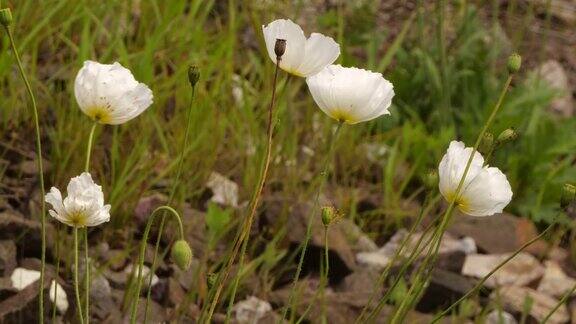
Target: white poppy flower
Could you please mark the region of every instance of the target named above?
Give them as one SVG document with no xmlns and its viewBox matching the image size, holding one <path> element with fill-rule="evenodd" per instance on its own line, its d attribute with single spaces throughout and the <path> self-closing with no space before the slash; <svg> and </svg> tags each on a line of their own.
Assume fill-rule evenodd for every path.
<svg viewBox="0 0 576 324">
<path fill-rule="evenodd" d="M 131 72 L 118 63 L 110 64 L 102 64 L 92 61 L 85 61 L 83 66 L 78 73 L 75 80 L 74 92 L 77 101 L 82 111 L 98 123 L 115 125 L 124 123 L 136 117 L 149 107 L 153 101 L 153 96 L 152 92 L 146 85 L 135 80 Z"/>
<path fill-rule="evenodd" d="M 286 48 L 284 53 L 281 58 L 280 68 L 291 74 L 302 77 L 307 77 L 316 74 L 336 60 L 340 54 L 340 46 L 331 38 L 318 33 L 312 33 L 307 40 L 301 27 L 290 20 L 280 19 L 272 22 L 266 26 L 262 26 L 265 41 L 268 53 L 273 62 L 276 63 L 276 56 L 274 49 L 277 39 L 282 39 L 286 40 Z"/>
<path fill-rule="evenodd" d="M 393 86 L 390 82 L 383 78 L 382 74 L 356 68 L 348 68 L 337 65 L 330 65 L 317 74 L 306 79 L 309 88 L 314 100 L 321 110 L 331 117 L 339 121 L 349 124 L 354 124 L 370 120 L 386 114 L 390 114 L 389 109 L 394 95 Z"/>
<path fill-rule="evenodd" d="M 96 226 L 102 223 L 109 221 L 110 217 L 109 212 L 111 205 L 104 205 L 104 197 L 101 186 L 94 183 L 90 174 L 85 172 L 79 176 L 72 178 L 69 183 L 67 189 L 68 196 L 63 200 L 60 190 L 52 186 L 50 191 L 45 197 L 45 201 L 53 206 L 49 211 L 50 215 L 62 222 L 70 226 L 78 227 L 91 226 Z"/>
<path fill-rule="evenodd" d="M 505 175 L 497 167 L 492 167 L 484 166 L 484 160 L 481 154 L 476 152 L 472 161 L 459 195 L 455 201 L 456 206 L 464 213 L 473 216 L 489 216 L 497 213 L 501 213 L 511 200 L 513 194 L 509 183 Z M 470 147 L 465 147 L 464 143 L 457 141 L 452 141 L 447 151 L 439 165 L 439 189 L 441 193 L 447 201 L 451 202 L 454 196 L 473 149 Z"/>
</svg>

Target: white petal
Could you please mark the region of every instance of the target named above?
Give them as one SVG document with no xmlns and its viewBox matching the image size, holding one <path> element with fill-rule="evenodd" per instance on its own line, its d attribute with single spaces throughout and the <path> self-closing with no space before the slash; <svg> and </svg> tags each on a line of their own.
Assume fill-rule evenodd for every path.
<svg viewBox="0 0 576 324">
<path fill-rule="evenodd" d="M 513 194 L 509 183 L 506 177 L 498 168 L 492 167 L 486 167 L 474 178 L 464 190 L 462 194 L 462 203 L 459 207 L 463 213 L 473 216 L 489 216 L 497 213 L 501 213 L 511 200 Z"/>
<path fill-rule="evenodd" d="M 290 73 L 294 73 L 303 60 L 304 56 L 306 42 L 306 38 L 302 29 L 296 24 L 290 20 L 284 19 L 279 19 L 272 22 L 266 26 L 262 26 L 267 49 L 269 55 L 273 62 L 276 63 L 276 55 L 274 50 L 276 39 L 282 39 L 286 40 L 286 48 L 281 60 L 280 68 Z"/>
<path fill-rule="evenodd" d="M 453 198 L 465 169 L 468 160 L 472 152 L 472 148 L 466 147 L 463 142 L 456 141 L 452 141 L 449 146 L 447 152 L 442 159 L 439 165 L 439 189 L 442 195 L 449 201 Z M 462 189 L 466 188 L 471 181 L 479 174 L 482 169 L 484 163 L 484 159 L 480 153 L 476 152 L 472 161 L 465 180 L 463 184 Z"/>
<path fill-rule="evenodd" d="M 357 68 L 346 68 L 339 65 L 330 65 L 317 74 L 307 78 L 306 80 L 312 95 L 316 103 L 326 114 L 335 119 L 351 124 L 370 120 L 385 114 L 389 114 L 388 108 L 394 95 L 393 87 L 390 82 L 383 78 L 381 74 Z"/>
<path fill-rule="evenodd" d="M 97 62 L 90 61 L 86 61 L 83 67 L 78 73 L 75 82 L 74 92 L 78 103 L 83 112 L 102 123 L 109 124 L 118 124 L 123 123 L 139 115 L 152 104 L 152 93 L 146 85 L 137 82 L 131 72 L 118 63 L 110 64 L 101 64 Z"/>
<path fill-rule="evenodd" d="M 110 205 L 106 205 L 92 213 L 87 219 L 86 227 L 87 226 L 97 226 L 110 220 L 110 216 L 109 212 L 111 207 Z"/>
<path fill-rule="evenodd" d="M 318 73 L 327 66 L 333 63 L 337 59 L 340 54 L 340 46 L 331 38 L 318 33 L 312 33 L 310 37 L 306 41 L 304 53 L 304 57 L 297 69 L 298 74 L 305 77 L 311 76 Z"/>
<path fill-rule="evenodd" d="M 50 188 L 50 192 L 45 195 L 45 201 L 51 205 L 53 209 L 50 214 L 52 215 L 52 211 L 53 212 L 57 214 L 61 214 L 64 213 L 64 209 L 62 197 L 60 190 L 55 187 Z"/>
<path fill-rule="evenodd" d="M 84 172 L 80 175 L 72 178 L 67 186 L 67 190 L 68 196 L 81 196 L 84 192 L 92 189 L 96 185 L 92 179 L 91 175 L 87 172 Z"/>
</svg>

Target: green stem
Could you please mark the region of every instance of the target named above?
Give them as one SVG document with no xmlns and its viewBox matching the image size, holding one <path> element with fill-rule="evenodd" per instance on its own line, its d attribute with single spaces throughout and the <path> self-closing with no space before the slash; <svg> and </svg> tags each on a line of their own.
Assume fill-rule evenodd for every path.
<svg viewBox="0 0 576 324">
<path fill-rule="evenodd" d="M 163 211 L 162 217 L 165 218 L 167 211 L 169 215 L 173 215 L 178 222 L 180 238 L 184 240 L 184 233 L 183 226 L 180 215 L 171 207 L 166 205 L 157 208 L 153 211 L 148 221 L 141 241 L 137 275 L 135 296 L 131 312 L 131 323 L 134 324 L 136 323 L 136 315 L 139 301 L 139 297 L 142 284 L 142 270 L 144 262 L 144 258 L 147 241 L 151 227 L 158 212 Z M 151 268 L 149 275 L 151 278 L 155 275 Z M 148 287 L 149 291 L 151 288 L 149 285 Z M 142 323 L 146 323 L 145 319 Z"/>
<path fill-rule="evenodd" d="M 576 285 L 574 285 L 561 299 L 551 310 L 542 321 L 543 322 L 540 323 L 545 324 L 560 307 L 563 304 L 573 295 L 576 290 Z"/>
<path fill-rule="evenodd" d="M 95 131 L 98 124 L 97 122 L 94 122 L 91 128 L 89 135 L 88 142 L 86 150 L 86 157 L 84 170 L 85 172 L 89 172 L 90 161 L 91 157 L 91 153 L 93 145 Z"/>
<path fill-rule="evenodd" d="M 42 290 L 44 286 L 45 274 L 46 237 L 45 221 L 45 191 L 42 152 L 42 147 L 40 127 L 39 115 L 35 97 L 30 84 L 23 67 L 15 42 L 12 31 L 9 25 L 3 25 L 9 38 L 12 51 L 16 60 L 21 77 L 24 81 L 27 92 L 30 98 L 34 118 L 34 122 L 36 141 L 36 155 L 41 194 L 41 236 L 42 240 L 41 247 L 41 265 L 40 286 Z M 39 320 L 42 324 L 44 321 L 44 294 L 41 292 L 39 300 Z"/>
<path fill-rule="evenodd" d="M 79 271 L 78 260 L 79 251 L 78 246 L 78 228 L 74 227 L 73 231 L 74 237 L 74 266 L 75 264 L 74 273 L 74 280 L 75 294 L 77 306 L 77 310 L 79 318 L 81 324 L 84 324 L 84 319 L 82 313 L 82 306 L 80 297 L 79 284 L 78 275 Z"/>
<path fill-rule="evenodd" d="M 91 268 L 89 256 L 88 235 L 88 227 L 84 228 L 84 233 L 85 271 L 84 281 L 85 283 L 85 311 L 86 323 L 88 324 L 90 319 L 89 305 L 90 295 L 90 272 Z M 94 140 L 95 131 L 98 124 L 97 122 L 94 122 L 91 128 L 89 135 L 86 151 L 86 157 L 84 171 L 89 172 L 91 156 Z"/>
<path fill-rule="evenodd" d="M 435 316 L 431 323 L 435 323 L 439 321 L 442 317 L 449 313 L 457 306 L 462 302 L 474 294 L 483 287 L 484 283 L 497 271 L 529 246 L 542 238 L 553 228 L 554 224 L 550 224 L 544 231 L 524 244 L 519 248 L 515 251 L 508 257 L 500 263 L 486 275 L 470 290 L 463 296 L 446 309 L 440 313 Z"/>
<path fill-rule="evenodd" d="M 337 140 L 343 124 L 340 121 L 330 140 L 328 153 L 323 164 L 323 168 L 319 176 L 319 182 L 313 206 L 308 220 L 305 239 L 301 247 L 301 251 L 296 272 L 292 282 L 292 287 L 289 298 L 288 303 L 283 312 L 282 320 L 285 319 L 289 308 L 291 308 L 295 302 L 295 289 L 300 276 L 308 244 L 311 237 L 312 227 L 313 221 L 319 206 L 320 195 L 327 179 L 328 169 L 332 160 Z M 294 311 L 292 315 L 292 321 L 294 316 Z"/>
<path fill-rule="evenodd" d="M 326 310 L 327 304 L 326 306 L 325 290 L 328 285 L 329 265 L 329 258 L 328 235 L 328 226 L 324 226 L 324 268 L 323 277 L 321 281 L 322 297 L 322 308 L 321 319 L 323 323 L 327 323 L 326 316 Z"/>
<path fill-rule="evenodd" d="M 276 62 L 274 76 L 272 84 L 272 92 L 270 104 L 268 108 L 267 135 L 267 142 L 265 154 L 263 161 L 263 165 L 257 186 L 252 197 L 250 212 L 248 216 L 240 230 L 241 231 L 237 241 L 235 243 L 225 268 L 222 275 L 218 276 L 216 288 L 214 295 L 210 303 L 207 318 L 205 322 L 210 322 L 222 291 L 225 282 L 231 270 L 231 268 L 238 254 L 240 247 L 242 247 L 239 261 L 238 274 L 235 279 L 233 284 L 232 293 L 230 300 L 230 305 L 233 305 L 240 279 L 241 270 L 244 260 L 250 231 L 256 212 L 266 181 L 270 165 L 272 150 L 274 125 L 273 120 L 274 107 L 276 95 L 277 80 L 279 71 L 279 65 L 281 61 L 281 56 L 276 56 Z M 230 312 L 227 312 L 226 322 L 230 321 Z"/>
<path fill-rule="evenodd" d="M 58 223 L 56 229 L 55 246 L 56 244 L 56 268 L 55 273 L 57 278 L 59 276 L 60 266 L 60 256 L 60 232 L 61 228 L 60 223 Z M 51 322 L 54 324 L 56 323 L 56 316 L 57 310 L 56 303 L 52 303 L 52 318 Z M 54 300 L 57 300 L 58 293 L 58 289 L 55 289 L 54 296 Z"/>
<path fill-rule="evenodd" d="M 185 130 L 184 139 L 180 153 L 178 164 L 175 176 L 169 196 L 167 204 L 172 204 L 180 179 L 183 169 L 185 154 L 187 150 L 189 135 L 191 130 L 193 105 L 195 96 L 195 86 L 191 86 L 191 94 L 189 108 L 187 114 L 187 122 Z M 166 213 L 163 213 L 160 223 L 158 232 L 155 243 L 153 259 L 150 270 L 153 275 L 156 268 L 157 258 L 160 246 L 162 236 L 166 220 Z M 146 323 L 151 295 L 151 291 L 150 288 L 147 292 L 144 315 L 144 323 Z M 149 287 L 151 287 L 152 281 L 152 276 L 149 277 Z M 138 295 L 136 295 L 136 299 L 138 299 Z"/>
</svg>

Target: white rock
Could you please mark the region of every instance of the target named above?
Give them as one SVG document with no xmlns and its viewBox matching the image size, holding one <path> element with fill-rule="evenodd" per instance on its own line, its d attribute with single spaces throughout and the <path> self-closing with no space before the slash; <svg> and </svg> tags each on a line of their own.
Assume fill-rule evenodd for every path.
<svg viewBox="0 0 576 324">
<path fill-rule="evenodd" d="M 241 301 L 234 305 L 232 310 L 235 314 L 235 318 L 238 323 L 246 324 L 247 323 L 256 323 L 268 313 L 272 308 L 270 304 L 266 301 L 264 301 L 253 296 L 249 296 L 245 301 Z"/>
<path fill-rule="evenodd" d="M 150 268 L 143 264 L 142 269 L 143 287 L 147 287 L 148 283 L 150 280 Z M 159 282 L 159 278 L 155 273 L 152 278 L 151 286 L 153 287 L 155 285 Z M 133 272 L 132 271 L 133 267 L 131 263 L 125 268 L 124 272 L 129 275 Z M 137 268 L 134 274 L 136 276 L 138 276 L 138 270 Z"/>
<path fill-rule="evenodd" d="M 237 184 L 220 174 L 216 172 L 212 172 L 209 178 L 207 183 L 207 187 L 213 192 L 213 196 L 211 197 L 211 201 L 223 205 L 233 207 L 238 207 L 238 195 L 239 189 Z"/>
<path fill-rule="evenodd" d="M 573 286 L 576 285 L 576 280 L 567 276 L 562 269 L 556 262 L 552 261 L 545 261 L 545 271 L 542 279 L 537 289 L 538 291 L 554 297 L 560 297 L 572 289 Z"/>
<path fill-rule="evenodd" d="M 485 323 L 486 324 L 516 324 L 518 323 L 514 317 L 514 316 L 507 312 L 503 311 L 494 310 L 486 316 Z"/>
<path fill-rule="evenodd" d="M 522 286 L 526 285 L 542 276 L 544 272 L 543 267 L 535 257 L 530 254 L 522 252 L 512 259 L 497 271 L 486 281 L 485 285 L 493 288 L 497 286 L 506 285 Z M 471 254 L 466 256 L 462 271 L 462 275 L 480 278 L 482 278 L 495 268 L 509 256 L 509 254 L 495 254 L 489 255 L 475 254 Z"/>
<path fill-rule="evenodd" d="M 55 303 L 57 309 L 61 314 L 65 314 L 69 307 L 69 304 L 65 290 L 53 279 L 50 286 L 50 294 L 49 296 L 52 303 Z"/>
<path fill-rule="evenodd" d="M 510 309 L 515 312 L 521 313 L 523 311 L 526 299 L 529 298 L 532 300 L 532 306 L 530 310 L 530 315 L 540 323 L 556 305 L 558 300 L 527 287 L 510 286 L 506 286 L 492 293 L 492 298 L 501 302 L 506 309 Z M 561 305 L 552 315 L 547 324 L 555 324 L 566 323 L 570 319 L 566 305 Z"/>
<path fill-rule="evenodd" d="M 570 86 L 568 77 L 562 65 L 557 60 L 549 60 L 541 65 L 539 68 L 539 75 L 550 87 L 559 92 L 552 102 L 550 107 L 551 111 L 563 117 L 570 117 L 574 115 L 574 103 L 572 97 L 572 91 Z"/>
<path fill-rule="evenodd" d="M 362 265 L 373 267 L 377 269 L 382 269 L 388 265 L 402 244 L 408 233 L 404 228 L 395 233 L 392 237 L 386 244 L 376 251 L 371 251 L 361 252 L 356 255 L 357 262 Z M 458 240 L 448 233 L 445 233 L 439 248 L 439 254 L 447 254 L 457 252 L 462 252 L 466 254 L 476 253 L 477 249 L 474 239 L 467 237 Z M 409 257 L 416 248 L 423 234 L 420 232 L 412 235 L 406 244 L 402 251 L 402 256 Z M 422 251 L 420 257 L 425 255 L 428 249 L 424 249 L 424 243 L 430 239 L 429 233 L 423 238 L 423 242 L 417 247 Z M 433 247 L 430 243 L 428 247 Z"/>
<path fill-rule="evenodd" d="M 40 279 L 41 274 L 39 271 L 22 268 L 19 267 L 14 270 L 10 278 L 11 278 L 12 286 L 18 290 L 23 290 L 29 285 Z"/>
</svg>

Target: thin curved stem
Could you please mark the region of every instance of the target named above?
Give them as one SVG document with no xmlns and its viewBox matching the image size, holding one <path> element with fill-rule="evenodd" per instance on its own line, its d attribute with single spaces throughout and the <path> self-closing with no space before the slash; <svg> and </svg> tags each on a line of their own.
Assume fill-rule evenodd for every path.
<svg viewBox="0 0 576 324">
<path fill-rule="evenodd" d="M 180 239 L 184 239 L 184 233 L 182 221 L 180 216 L 176 210 L 169 206 L 165 205 L 157 208 L 154 210 L 148 220 L 141 242 L 140 248 L 139 261 L 137 271 L 136 290 L 131 313 L 131 323 L 134 324 L 136 323 L 136 315 L 139 301 L 139 297 L 142 284 L 142 270 L 144 262 L 144 258 L 147 241 L 151 227 L 158 212 L 163 212 L 162 217 L 165 218 L 167 211 L 169 215 L 173 215 L 177 221 L 179 228 Z M 151 269 L 149 272 L 149 276 L 151 277 L 155 276 Z M 151 289 L 150 285 L 148 288 Z M 145 319 L 143 322 L 146 323 Z"/>
<path fill-rule="evenodd" d="M 41 247 L 41 262 L 40 289 L 43 289 L 45 277 L 45 262 L 46 246 L 45 211 L 46 207 L 44 199 L 45 195 L 44 174 L 43 169 L 42 148 L 39 115 L 35 97 L 30 84 L 23 67 L 15 42 L 12 31 L 9 25 L 3 25 L 9 38 L 12 51 L 16 60 L 21 77 L 24 81 L 27 92 L 30 98 L 34 118 L 34 122 L 36 141 L 36 155 L 41 194 L 41 236 L 42 240 Z M 44 321 L 44 294 L 41 292 L 39 299 L 39 319 L 42 324 Z"/>
<path fill-rule="evenodd" d="M 326 296 L 325 292 L 328 285 L 329 266 L 329 262 L 328 231 L 328 226 L 324 226 L 324 268 L 323 277 L 321 281 L 322 287 L 321 286 L 322 292 L 322 304 L 321 321 L 326 324 Z"/>
<path fill-rule="evenodd" d="M 77 310 L 79 318 L 81 324 L 84 324 L 84 318 L 82 312 L 82 306 L 80 297 L 79 284 L 78 275 L 79 271 L 78 260 L 79 251 L 78 246 L 78 228 L 74 227 L 73 231 L 74 239 L 74 266 L 75 264 L 74 273 L 74 280 L 75 294 L 77 306 Z"/>
<path fill-rule="evenodd" d="M 93 147 L 94 137 L 95 131 L 98 124 L 97 122 L 94 122 L 91 128 L 89 135 L 86 151 L 86 155 L 84 171 L 89 173 L 89 168 L 90 164 L 92 147 Z"/>
<path fill-rule="evenodd" d="M 552 316 L 560 307 L 563 304 L 573 295 L 576 290 L 576 285 L 574 285 L 561 299 L 550 311 L 542 321 L 541 323 L 544 324 L 548 322 L 548 321 Z"/>
<path fill-rule="evenodd" d="M 251 227 L 254 219 L 265 184 L 271 159 L 273 139 L 273 110 L 275 102 L 277 81 L 281 56 L 277 56 L 272 88 L 272 94 L 270 104 L 268 108 L 267 135 L 267 143 L 263 165 L 259 180 L 252 198 L 250 206 L 250 212 L 242 227 L 238 239 L 235 243 L 223 273 L 219 278 L 216 290 L 210 304 L 207 317 L 206 322 L 210 322 L 222 291 L 225 282 L 230 272 L 232 266 L 238 254 L 240 247 L 242 247 L 239 262 L 239 274 L 243 264 Z M 238 274 L 233 284 L 232 295 L 230 300 L 231 306 L 233 304 L 239 283 L 240 278 Z M 227 321 L 230 321 L 230 312 L 227 312 Z"/>
<path fill-rule="evenodd" d="M 187 150 L 189 135 L 191 130 L 192 118 L 192 111 L 195 95 L 195 86 L 192 86 L 189 108 L 187 115 L 187 122 L 185 130 L 184 140 L 181 149 L 176 173 L 169 196 L 167 204 L 168 205 L 172 204 L 180 179 L 183 169 L 185 154 Z M 160 246 L 162 236 L 166 220 L 166 214 L 163 213 L 160 223 L 158 233 L 156 239 L 153 258 L 150 270 L 153 274 L 156 268 L 157 258 Z M 148 290 L 146 298 L 144 317 L 144 323 L 146 323 L 151 295 L 151 290 Z M 149 287 L 152 283 L 152 276 L 149 277 Z"/>
<path fill-rule="evenodd" d="M 56 267 L 55 271 L 57 277 L 58 276 L 60 271 L 60 252 L 61 254 L 60 247 L 60 232 L 61 228 L 60 223 L 57 224 L 56 233 L 56 238 L 55 242 L 56 246 Z M 52 317 L 51 321 L 53 324 L 56 323 L 56 316 L 57 310 L 56 303 L 54 302 L 52 305 Z M 54 300 L 56 301 L 57 300 L 58 292 L 59 289 L 55 289 L 54 296 Z"/>
<path fill-rule="evenodd" d="M 343 124 L 340 122 L 333 134 L 330 141 L 328 153 L 323 164 L 322 170 L 320 174 L 319 182 L 313 206 L 308 220 L 305 239 L 302 243 L 301 251 L 296 272 L 292 282 L 292 287 L 287 305 L 283 311 L 282 320 L 285 319 L 289 308 L 293 306 L 295 295 L 295 289 L 301 273 L 305 255 L 312 231 L 313 220 L 319 207 L 320 196 L 327 178 L 330 162 L 332 161 L 338 137 Z M 292 317 L 294 317 L 293 313 Z"/>
<path fill-rule="evenodd" d="M 475 294 L 492 275 L 506 264 L 529 246 L 543 237 L 553 228 L 554 224 L 550 224 L 544 231 L 524 244 L 519 248 L 515 251 L 508 257 L 500 263 L 480 280 L 476 285 L 463 296 L 446 309 L 440 313 L 435 316 L 431 323 L 435 323 L 439 321 L 442 317 L 449 313 L 457 306 L 472 295 Z"/>
</svg>

